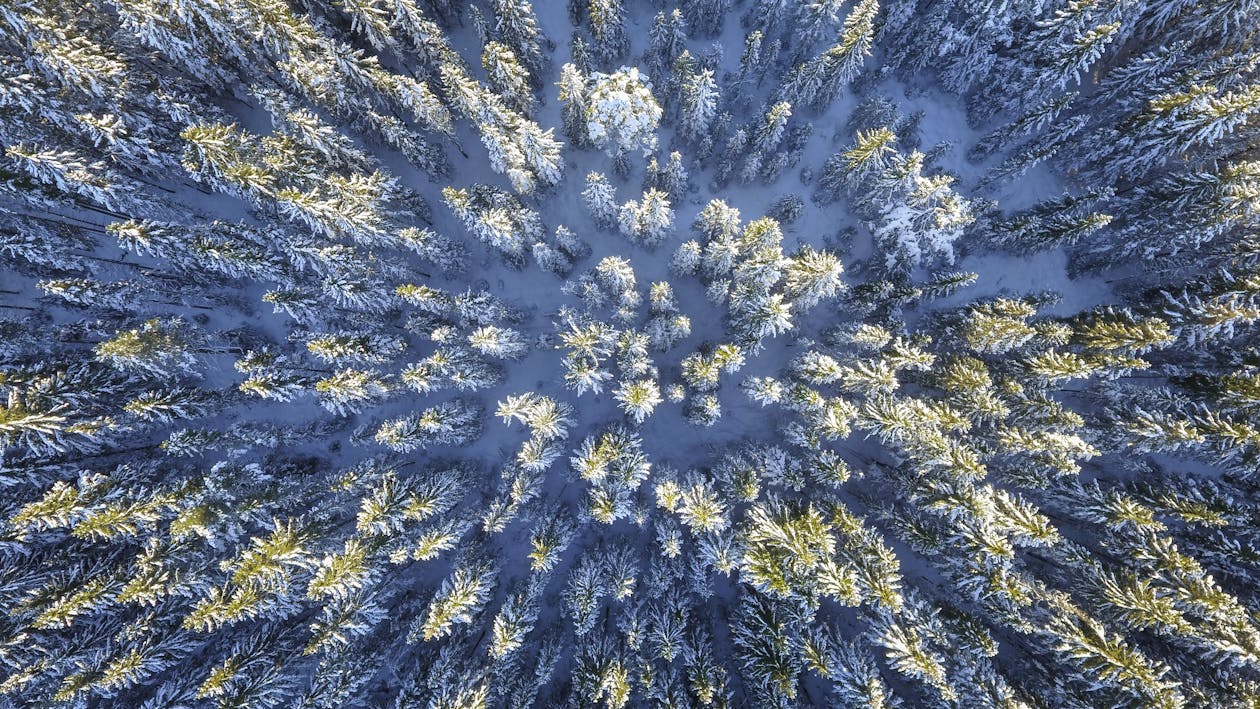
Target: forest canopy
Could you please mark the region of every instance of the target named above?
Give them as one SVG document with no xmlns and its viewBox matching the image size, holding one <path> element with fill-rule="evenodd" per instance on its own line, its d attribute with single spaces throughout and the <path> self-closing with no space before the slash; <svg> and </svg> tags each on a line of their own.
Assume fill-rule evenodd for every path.
<svg viewBox="0 0 1260 709">
<path fill-rule="evenodd" d="M 0 8 L 0 707 L 386 707 L 405 708 L 1260 707 L 1260 4 L 1255 0 L 308 0 L 14 0 Z"/>
</svg>

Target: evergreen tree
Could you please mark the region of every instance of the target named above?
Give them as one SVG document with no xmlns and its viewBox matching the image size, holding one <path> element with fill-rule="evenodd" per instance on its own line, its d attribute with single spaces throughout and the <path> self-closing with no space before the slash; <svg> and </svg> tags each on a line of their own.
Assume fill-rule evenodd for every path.
<svg viewBox="0 0 1260 709">
<path fill-rule="evenodd" d="M 643 194 L 641 201 L 630 201 L 620 207 L 618 221 L 621 232 L 639 244 L 650 248 L 657 245 L 666 238 L 673 224 L 673 211 L 666 193 L 655 189 L 650 189 Z"/>
<path fill-rule="evenodd" d="M 541 226 L 537 213 L 525 208 L 508 193 L 488 185 L 476 185 L 470 189 L 445 188 L 442 193 L 445 202 L 466 227 L 485 243 L 500 252 L 508 263 L 518 268 L 523 265 L 527 246 L 542 235 Z"/>
<path fill-rule="evenodd" d="M 375 433 L 375 441 L 401 453 L 436 445 L 464 445 L 476 439 L 481 433 L 479 407 L 460 400 L 454 400 L 425 410 L 421 413 L 409 415 L 384 422 Z"/>
<path fill-rule="evenodd" d="M 653 380 L 640 380 L 631 382 L 624 382 L 614 393 L 614 397 L 619 403 L 625 413 L 636 423 L 641 424 L 647 416 L 651 414 L 654 408 L 663 401 L 661 397 L 659 388 Z"/>
<path fill-rule="evenodd" d="M 595 40 L 593 50 L 603 63 L 609 63 L 621 59 L 628 52 L 629 43 L 625 29 L 625 10 L 620 0 L 587 0 L 587 6 L 590 28 Z"/>
<path fill-rule="evenodd" d="M 592 88 L 588 97 L 587 122 L 587 133 L 591 141 L 614 154 L 640 149 L 646 154 L 655 148 L 657 127 L 663 111 L 653 96 L 651 84 L 641 77 L 636 67 L 623 68 L 611 74 L 595 73 L 590 76 Z"/>
<path fill-rule="evenodd" d="M 605 228 L 611 227 L 617 217 L 618 209 L 616 205 L 615 190 L 602 173 L 591 172 L 586 176 L 586 188 L 582 194 L 584 202 L 588 211 L 599 226 Z"/>
<path fill-rule="evenodd" d="M 875 20 L 879 7 L 878 0 L 863 0 L 854 8 L 846 19 L 838 43 L 817 57 L 797 66 L 789 76 L 778 94 L 788 103 L 821 109 L 831 104 L 838 96 L 840 91 L 855 79 L 866 56 L 870 54 L 874 38 Z"/>
<path fill-rule="evenodd" d="M 457 566 L 451 575 L 446 578 L 430 605 L 427 615 L 422 623 L 417 622 L 412 632 L 426 642 L 442 638 L 453 633 L 457 624 L 470 624 L 489 598 L 494 569 L 489 563 L 468 561 Z"/>
<path fill-rule="evenodd" d="M 719 99 L 719 89 L 712 70 L 705 70 L 690 74 L 680 80 L 680 101 L 678 131 L 685 140 L 703 146 L 708 136 L 707 131 L 712 126 L 716 116 Z M 702 150 L 701 155 L 707 154 L 708 150 Z"/>
<path fill-rule="evenodd" d="M 663 73 L 673 67 L 675 59 L 684 50 L 687 37 L 687 26 L 681 10 L 675 9 L 668 14 L 660 11 L 654 18 L 649 33 L 650 46 L 644 60 L 656 81 L 660 83 Z"/>
<path fill-rule="evenodd" d="M 729 0 L 691 0 L 682 4 L 682 9 L 688 25 L 703 36 L 712 37 L 720 34 L 724 20 L 730 10 L 731 5 Z"/>
<path fill-rule="evenodd" d="M 548 65 L 541 46 L 545 39 L 538 26 L 537 19 L 528 0 L 493 0 L 491 10 L 495 18 L 495 30 L 502 39 L 536 76 L 543 74 Z"/>
<path fill-rule="evenodd" d="M 537 586 L 531 584 L 527 590 L 510 595 L 494 620 L 492 630 L 492 643 L 488 650 L 489 654 L 494 658 L 501 661 L 520 651 L 528 635 L 533 628 L 540 611 Z"/>
<path fill-rule="evenodd" d="M 561 69 L 558 97 L 562 104 L 562 120 L 564 133 L 571 143 L 578 146 L 587 146 L 590 141 L 586 128 L 587 116 L 590 110 L 588 98 L 589 92 L 588 81 L 584 72 L 572 63 L 566 63 Z"/>
<path fill-rule="evenodd" d="M 191 333 L 182 321 L 175 319 L 169 320 L 151 319 L 132 329 L 120 331 L 96 346 L 94 351 L 97 359 L 122 371 L 144 374 L 159 378 L 169 378 L 191 370 L 197 362 L 193 348 Z"/>
<path fill-rule="evenodd" d="M 330 376 L 315 383 L 315 390 L 323 406 L 335 414 L 342 416 L 359 413 L 368 405 L 378 402 L 389 394 L 391 390 L 389 383 L 373 372 L 360 370 L 342 369 Z"/>
<path fill-rule="evenodd" d="M 482 64 L 492 89 L 499 94 L 509 107 L 523 114 L 530 114 L 532 107 L 532 94 L 530 90 L 528 71 L 520 64 L 516 55 L 506 45 L 492 41 L 486 44 L 482 56 Z"/>
</svg>

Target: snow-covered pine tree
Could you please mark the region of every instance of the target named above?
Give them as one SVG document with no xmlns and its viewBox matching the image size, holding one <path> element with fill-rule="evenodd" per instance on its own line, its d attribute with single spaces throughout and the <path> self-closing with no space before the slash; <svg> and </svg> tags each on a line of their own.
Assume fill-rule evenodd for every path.
<svg viewBox="0 0 1260 709">
<path fill-rule="evenodd" d="M 650 189 L 643 193 L 641 200 L 625 202 L 618 210 L 618 223 L 622 234 L 639 244 L 649 248 L 659 245 L 669 234 L 673 224 L 673 211 L 667 193 L 654 189 Z"/>
<path fill-rule="evenodd" d="M 464 400 L 456 399 L 419 412 L 382 422 L 374 435 L 376 442 L 396 451 L 406 452 L 438 445 L 466 445 L 480 436 L 481 430 L 480 418 L 481 408 L 477 405 Z"/>
<path fill-rule="evenodd" d="M 662 109 L 653 96 L 651 84 L 633 67 L 624 67 L 610 74 L 595 72 L 590 78 L 592 88 L 588 97 L 587 120 L 587 133 L 593 143 L 613 153 L 621 153 L 638 150 L 648 153 L 656 147 L 656 130 L 662 115 Z"/>
<path fill-rule="evenodd" d="M 572 144 L 581 147 L 590 143 L 586 125 L 589 108 L 588 100 L 589 88 L 586 74 L 574 64 L 566 63 L 561 69 L 558 97 L 562 104 L 561 116 L 564 134 Z"/>
<path fill-rule="evenodd" d="M 482 56 L 482 65 L 486 72 L 490 86 L 505 102 L 509 107 L 523 114 L 527 115 L 532 112 L 533 98 L 529 84 L 529 74 L 509 47 L 499 42 L 491 41 L 486 44 Z"/>
</svg>

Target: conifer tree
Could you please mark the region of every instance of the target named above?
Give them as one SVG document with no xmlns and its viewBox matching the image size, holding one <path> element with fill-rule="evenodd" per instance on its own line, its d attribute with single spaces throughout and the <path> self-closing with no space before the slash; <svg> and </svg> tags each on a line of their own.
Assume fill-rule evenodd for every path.
<svg viewBox="0 0 1260 709">
<path fill-rule="evenodd" d="M 623 58 L 629 47 L 629 43 L 625 28 L 625 10 L 620 0 L 586 0 L 590 28 L 595 40 L 593 50 L 603 63 L 609 63 Z"/>
<path fill-rule="evenodd" d="M 625 67 L 611 74 L 595 73 L 590 76 L 592 88 L 588 97 L 587 122 L 587 133 L 593 143 L 614 154 L 640 149 L 646 154 L 656 147 L 656 130 L 662 114 L 662 109 L 653 96 L 651 84 L 644 79 L 635 67 Z"/>
<path fill-rule="evenodd" d="M 506 192 L 487 185 L 476 185 L 470 189 L 445 188 L 442 193 L 446 204 L 474 235 L 489 246 L 500 252 L 508 263 L 518 268 L 523 266 L 527 247 L 542 235 L 541 224 L 537 213 L 524 208 L 516 199 Z"/>
<path fill-rule="evenodd" d="M 464 445 L 477 438 L 481 433 L 479 407 L 460 400 L 454 400 L 428 409 L 418 414 L 412 414 L 384 422 L 375 433 L 375 441 L 401 453 L 436 445 Z"/>
<path fill-rule="evenodd" d="M 502 97 L 509 107 L 523 114 L 530 114 L 532 107 L 532 96 L 529 86 L 529 74 L 519 62 L 517 57 L 508 46 L 492 41 L 485 45 L 482 56 L 482 64 L 487 73 L 488 80 L 494 91 Z"/>
<path fill-rule="evenodd" d="M 589 108 L 589 89 L 586 74 L 574 64 L 567 63 L 561 67 L 558 97 L 562 104 L 562 122 L 564 134 L 572 144 L 580 147 L 588 145 L 590 141 L 586 125 Z"/>
<path fill-rule="evenodd" d="M 320 380 L 315 385 L 315 390 L 323 406 L 335 414 L 343 416 L 363 411 L 366 406 L 378 402 L 389 394 L 391 390 L 390 384 L 374 372 L 350 369 L 341 369 L 331 376 Z"/>
<path fill-rule="evenodd" d="M 546 58 L 541 46 L 545 39 L 540 30 L 532 7 L 528 0 L 495 0 L 490 7 L 495 19 L 495 30 L 502 39 L 536 76 L 543 74 L 547 66 Z"/>
<path fill-rule="evenodd" d="M 454 633 L 456 625 L 472 623 L 474 618 L 488 600 L 494 569 L 489 563 L 468 561 L 457 566 L 451 575 L 446 578 L 431 603 L 426 618 L 412 631 L 422 639 L 429 642 Z"/>
<path fill-rule="evenodd" d="M 586 187 L 582 194 L 584 202 L 588 211 L 599 226 L 606 228 L 611 227 L 615 220 L 618 210 L 616 203 L 615 190 L 603 174 L 592 172 L 586 176 Z"/>
<path fill-rule="evenodd" d="M 656 246 L 665 239 L 673 223 L 673 211 L 666 193 L 655 189 L 649 189 L 643 195 L 641 201 L 631 201 L 621 205 L 618 215 L 618 221 L 621 233 L 640 244 L 650 248 Z"/>
<path fill-rule="evenodd" d="M 687 37 L 687 26 L 681 10 L 675 9 L 669 13 L 659 12 L 654 18 L 649 33 L 649 48 L 644 60 L 658 84 L 664 72 L 672 68 L 677 57 L 684 50 Z"/>
<path fill-rule="evenodd" d="M 780 89 L 779 95 L 786 101 L 792 104 L 821 109 L 831 104 L 838 96 L 841 90 L 855 79 L 866 56 L 870 54 L 874 36 L 875 20 L 879 7 L 878 0 L 864 0 L 854 7 L 845 21 L 837 43 L 822 54 L 796 67 Z"/>
<path fill-rule="evenodd" d="M 95 347 L 95 355 L 97 359 L 123 371 L 145 374 L 159 378 L 169 378 L 190 370 L 196 363 L 190 333 L 184 323 L 177 319 L 167 320 L 151 319 L 134 328 L 118 332 Z"/>
<path fill-rule="evenodd" d="M 719 101 L 719 88 L 712 70 L 707 69 L 689 74 L 680 80 L 680 93 L 678 130 L 683 139 L 704 146 L 708 130 L 713 124 L 717 113 Z M 709 151 L 701 149 L 701 157 Z"/>
</svg>

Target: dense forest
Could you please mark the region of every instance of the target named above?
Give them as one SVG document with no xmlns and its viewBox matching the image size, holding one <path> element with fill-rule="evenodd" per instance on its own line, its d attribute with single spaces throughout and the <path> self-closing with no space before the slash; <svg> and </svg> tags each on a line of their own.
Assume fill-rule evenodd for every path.
<svg viewBox="0 0 1260 709">
<path fill-rule="evenodd" d="M 0 3 L 0 707 L 903 708 L 1260 707 L 1260 0 L 15 0 Z"/>
</svg>

